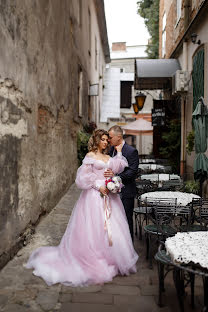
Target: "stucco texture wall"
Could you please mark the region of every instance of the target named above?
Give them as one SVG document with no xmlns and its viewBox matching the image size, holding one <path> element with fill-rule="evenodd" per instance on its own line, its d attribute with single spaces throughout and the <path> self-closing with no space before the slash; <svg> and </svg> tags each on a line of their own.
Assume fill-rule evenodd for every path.
<svg viewBox="0 0 208 312">
<path fill-rule="evenodd" d="M 41 214 L 51 209 L 74 180 L 77 167 L 77 141 L 76 134 L 80 124 L 78 116 L 78 64 L 82 65 L 84 78 L 83 91 L 83 103 L 87 103 L 88 71 L 86 43 L 87 39 L 83 40 L 83 36 L 79 27 L 76 14 L 78 10 L 77 6 L 79 2 L 63 0 L 59 1 L 25 0 L 18 1 L 6 0 L 0 0 L 0 140 L 0 231 L 1 235 L 0 252 L 0 267 L 11 253 L 12 247 L 26 239 L 25 230 L 35 224 Z M 83 116 L 87 116 L 87 106 L 83 105 Z"/>
</svg>

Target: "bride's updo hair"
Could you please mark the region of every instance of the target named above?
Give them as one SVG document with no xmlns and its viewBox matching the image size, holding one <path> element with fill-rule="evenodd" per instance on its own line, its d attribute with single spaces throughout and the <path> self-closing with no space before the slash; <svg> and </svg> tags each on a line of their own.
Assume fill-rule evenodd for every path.
<svg viewBox="0 0 208 312">
<path fill-rule="evenodd" d="M 95 130 L 90 138 L 88 142 L 88 151 L 91 152 L 97 152 L 99 143 L 100 143 L 102 136 L 105 135 L 108 137 L 109 137 L 109 136 L 108 132 L 102 129 L 97 129 L 99 130 Z M 104 154 L 107 154 L 108 152 L 108 145 L 107 148 L 104 150 L 103 151 Z"/>
</svg>

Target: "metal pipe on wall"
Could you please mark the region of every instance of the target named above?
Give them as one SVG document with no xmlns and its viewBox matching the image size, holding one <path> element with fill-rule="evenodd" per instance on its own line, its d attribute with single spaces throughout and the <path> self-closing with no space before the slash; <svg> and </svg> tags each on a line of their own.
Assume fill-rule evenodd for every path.
<svg viewBox="0 0 208 312">
<path fill-rule="evenodd" d="M 186 147 L 186 134 L 185 136 L 186 126 L 185 114 L 186 108 L 186 97 L 187 96 L 183 95 L 181 100 L 181 151 L 180 170 L 180 175 L 184 178 L 185 171 L 186 157 L 185 149 Z M 185 40 L 183 43 L 183 65 L 182 67 L 184 71 L 187 71 L 188 69 L 188 50 L 187 43 Z"/>
</svg>

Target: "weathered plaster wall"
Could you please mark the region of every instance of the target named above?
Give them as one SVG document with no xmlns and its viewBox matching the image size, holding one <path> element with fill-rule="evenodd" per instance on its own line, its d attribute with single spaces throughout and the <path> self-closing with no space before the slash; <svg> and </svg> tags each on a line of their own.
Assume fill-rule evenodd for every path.
<svg viewBox="0 0 208 312">
<path fill-rule="evenodd" d="M 18 242 L 22 244 L 28 233 L 28 227 L 32 228 L 42 213 L 51 209 L 74 180 L 77 167 L 77 141 L 76 134 L 80 124 L 87 122 L 88 110 L 88 91 L 90 64 L 87 46 L 88 42 L 87 29 L 81 22 L 79 18 L 86 19 L 88 13 L 87 8 L 81 13 L 80 1 L 54 0 L 24 0 L 18 1 L 6 0 L 0 0 L 0 123 L 0 231 L 1 235 L 0 252 L 0 266 L 4 264 L 16 249 L 12 249 Z M 78 118 L 78 69 L 80 65 L 83 72 L 83 119 Z"/>
</svg>

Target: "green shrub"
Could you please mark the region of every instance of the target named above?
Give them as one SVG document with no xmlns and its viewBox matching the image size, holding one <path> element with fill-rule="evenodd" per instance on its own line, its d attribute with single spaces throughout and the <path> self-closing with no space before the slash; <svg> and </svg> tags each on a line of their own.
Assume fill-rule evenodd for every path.
<svg viewBox="0 0 208 312">
<path fill-rule="evenodd" d="M 184 190 L 189 193 L 191 193 L 198 194 L 200 189 L 200 186 L 199 181 L 189 180 L 190 181 L 186 181 L 185 184 Z"/>
<path fill-rule="evenodd" d="M 181 125 L 180 120 L 176 119 L 170 121 L 170 122 L 167 126 L 168 131 L 162 133 L 163 145 L 159 150 L 161 155 L 164 157 L 168 159 L 169 163 L 172 167 L 172 171 L 176 173 L 180 173 L 180 158 L 181 138 Z"/>
<path fill-rule="evenodd" d="M 80 130 L 77 135 L 77 149 L 78 159 L 79 167 L 82 163 L 82 161 L 87 153 L 88 153 L 88 143 L 89 139 L 93 132 L 97 127 L 97 126 L 95 122 L 91 121 L 83 126 L 83 130 Z"/>
<path fill-rule="evenodd" d="M 83 131 L 79 131 L 77 137 L 77 150 L 79 166 L 82 164 L 82 161 L 87 153 L 88 153 L 88 141 L 91 135 L 90 134 Z"/>
<path fill-rule="evenodd" d="M 186 150 L 189 156 L 191 153 L 194 149 L 195 139 L 195 134 L 193 129 L 192 131 L 190 131 L 187 137 L 187 138 Z"/>
</svg>

